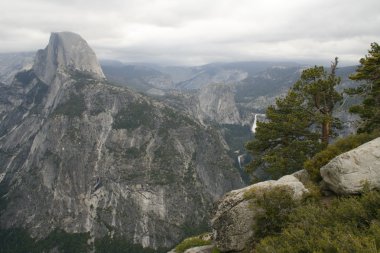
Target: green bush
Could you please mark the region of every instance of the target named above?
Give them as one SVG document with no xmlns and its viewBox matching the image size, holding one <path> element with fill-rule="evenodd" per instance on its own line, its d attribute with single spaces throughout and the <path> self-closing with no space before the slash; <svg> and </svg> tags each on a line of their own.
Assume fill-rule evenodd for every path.
<svg viewBox="0 0 380 253">
<path fill-rule="evenodd" d="M 214 247 L 211 252 L 212 253 L 221 253 L 220 250 L 216 247 Z"/>
<path fill-rule="evenodd" d="M 184 240 L 174 248 L 177 253 L 182 253 L 188 249 L 191 248 L 201 246 L 208 245 L 212 244 L 210 240 L 204 240 L 200 237 L 202 236 L 194 236 L 196 237 L 191 237 Z"/>
<path fill-rule="evenodd" d="M 351 135 L 347 137 L 338 140 L 332 144 L 330 144 L 327 148 L 322 151 L 318 153 L 312 158 L 306 161 L 304 164 L 305 169 L 307 170 L 310 176 L 313 181 L 317 182 L 321 180 L 320 169 L 322 167 L 335 157 L 345 152 L 347 152 L 375 138 L 380 136 L 380 133 L 374 133 L 370 134 L 364 133 L 356 135 Z"/>
<path fill-rule="evenodd" d="M 266 190 L 254 190 L 245 196 L 252 199 L 250 204 L 257 210 L 262 210 L 261 212 L 257 212 L 255 216 L 255 226 L 254 224 L 255 239 L 260 239 L 272 235 L 279 234 L 286 225 L 288 221 L 290 215 L 293 211 L 299 204 L 299 201 L 293 200 L 293 193 L 291 188 L 281 186 Z"/>
<path fill-rule="evenodd" d="M 380 193 L 375 191 L 365 193 L 361 196 L 342 197 L 327 201 L 308 203 L 293 210 L 288 219 L 287 224 L 280 234 L 266 237 L 259 242 L 255 247 L 255 252 L 261 253 L 272 252 L 375 252 L 379 252 L 380 248 Z"/>
<path fill-rule="evenodd" d="M 309 180 L 305 182 L 300 181 L 304 184 L 304 185 L 308 191 L 308 192 L 304 194 L 302 200 L 302 204 L 313 202 L 317 202 L 321 200 L 322 197 L 321 190 L 320 186 L 316 183 Z"/>
</svg>

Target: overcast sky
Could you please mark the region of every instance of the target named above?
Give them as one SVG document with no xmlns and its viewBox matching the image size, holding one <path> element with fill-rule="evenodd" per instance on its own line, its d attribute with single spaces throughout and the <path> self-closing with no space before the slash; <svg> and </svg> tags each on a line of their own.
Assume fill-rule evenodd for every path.
<svg viewBox="0 0 380 253">
<path fill-rule="evenodd" d="M 328 64 L 337 55 L 343 65 L 356 64 L 366 53 L 372 41 L 380 42 L 380 0 L 0 0 L 0 52 L 34 51 L 46 47 L 51 31 L 70 31 L 78 33 L 90 44 L 100 59 L 116 59 L 128 62 L 151 62 L 155 63 L 197 65 L 212 62 L 263 60 L 273 60 L 324 63 Z"/>
</svg>

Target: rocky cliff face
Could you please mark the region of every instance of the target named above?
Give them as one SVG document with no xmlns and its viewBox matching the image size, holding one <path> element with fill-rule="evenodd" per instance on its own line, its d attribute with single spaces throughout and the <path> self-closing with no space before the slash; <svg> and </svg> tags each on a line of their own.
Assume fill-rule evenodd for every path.
<svg viewBox="0 0 380 253">
<path fill-rule="evenodd" d="M 227 191 L 242 186 L 242 182 L 225 150 L 219 137 L 211 127 L 207 129 L 187 116 L 160 102 L 156 102 L 125 88 L 119 88 L 107 84 L 93 52 L 79 35 L 66 33 L 53 33 L 46 49 L 38 53 L 32 70 L 18 73 L 5 98 L 1 96 L 2 119 L 0 126 L 0 216 L 1 228 L 24 227 L 35 237 L 42 238 L 58 227 L 68 232 L 90 232 L 91 238 L 112 235 L 121 236 L 127 240 L 150 248 L 170 247 L 184 236 L 205 225 L 212 203 Z"/>
<path fill-rule="evenodd" d="M 86 72 L 97 78 L 103 78 L 105 77 L 99 64 L 95 54 L 92 49 L 88 46 L 87 42 L 78 35 L 70 32 L 62 32 L 58 33 L 52 33 L 50 39 L 48 46 L 43 50 L 38 50 L 33 67 L 34 71 L 40 80 L 44 81 L 45 83 L 49 83 L 53 80 L 55 75 L 68 69 Z"/>
<path fill-rule="evenodd" d="M 200 89 L 198 97 L 199 103 L 198 110 L 199 118 L 203 120 L 210 120 L 215 121 L 221 124 L 240 124 L 240 116 L 234 99 L 235 95 L 232 87 L 226 85 L 216 84 L 212 84 Z"/>
<path fill-rule="evenodd" d="M 221 84 L 211 84 L 197 91 L 172 91 L 168 94 L 159 98 L 160 100 L 173 106 L 190 115 L 205 125 L 214 124 L 241 124 L 240 114 L 235 99 L 234 87 Z"/>
</svg>

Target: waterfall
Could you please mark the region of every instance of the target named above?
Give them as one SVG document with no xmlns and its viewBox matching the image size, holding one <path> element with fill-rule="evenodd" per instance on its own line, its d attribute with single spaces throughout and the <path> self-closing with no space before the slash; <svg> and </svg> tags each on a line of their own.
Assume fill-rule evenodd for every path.
<svg viewBox="0 0 380 253">
<path fill-rule="evenodd" d="M 265 114 L 255 114 L 254 119 L 254 121 L 251 129 L 252 133 L 255 133 L 256 132 L 257 122 L 257 116 L 265 116 Z"/>
<path fill-rule="evenodd" d="M 243 163 L 245 155 L 239 155 L 238 158 L 238 162 L 240 169 L 243 169 Z"/>
</svg>

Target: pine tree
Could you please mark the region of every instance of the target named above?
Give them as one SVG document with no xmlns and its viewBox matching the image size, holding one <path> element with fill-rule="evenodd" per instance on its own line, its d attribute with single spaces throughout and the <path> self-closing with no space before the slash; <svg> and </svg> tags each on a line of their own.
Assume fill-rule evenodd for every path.
<svg viewBox="0 0 380 253">
<path fill-rule="evenodd" d="M 307 102 L 307 106 L 308 108 L 314 116 L 317 124 L 318 122 L 321 126 L 321 141 L 328 145 L 329 140 L 332 135 L 331 128 L 332 130 L 333 124 L 338 120 L 333 117 L 333 111 L 336 104 L 342 100 L 342 95 L 334 89 L 340 82 L 340 78 L 335 75 L 338 62 L 337 56 L 332 64 L 330 73 L 327 73 L 322 66 L 316 66 L 312 68 L 304 70 L 299 81 L 297 81 L 294 87 L 303 96 Z"/>
<path fill-rule="evenodd" d="M 342 98 L 341 94 L 335 90 L 335 86 L 340 83 L 340 79 L 335 74 L 338 61 L 337 57 L 331 67 L 331 72 L 327 73 L 322 66 L 316 66 L 303 71 L 300 78 L 288 92 L 285 97 L 277 99 L 275 106 L 269 106 L 266 112 L 267 122 L 258 122 L 256 130 L 255 139 L 247 144 L 246 148 L 253 156 L 253 162 L 247 167 L 248 171 L 254 171 L 259 168 L 262 168 L 274 179 L 299 170 L 303 168 L 303 163 L 326 146 L 333 133 L 332 128 L 336 119 L 332 117 L 334 107 Z"/>
<path fill-rule="evenodd" d="M 248 171 L 252 172 L 261 167 L 270 175 L 272 179 L 276 179 L 282 176 L 302 169 L 303 162 L 314 154 L 321 150 L 322 145 L 319 141 L 319 134 L 312 131 L 311 127 L 314 123 L 313 115 L 308 112 L 304 107 L 305 99 L 292 89 L 291 89 L 285 97 L 276 100 L 276 105 L 268 107 L 266 112 L 267 122 L 258 122 L 256 130 L 255 139 L 247 144 L 246 148 L 254 157 L 253 162 L 247 166 Z"/>
<path fill-rule="evenodd" d="M 371 132 L 377 129 L 380 129 L 380 47 L 378 43 L 375 42 L 371 44 L 371 48 L 368 53 L 365 57 L 360 59 L 360 65 L 356 71 L 356 73 L 350 76 L 350 79 L 363 82 L 358 88 L 354 89 L 349 89 L 345 91 L 351 95 L 358 95 L 364 97 L 362 104 L 354 106 L 350 108 L 350 112 L 359 114 L 359 115 L 363 121 L 361 126 L 357 132 Z"/>
</svg>

